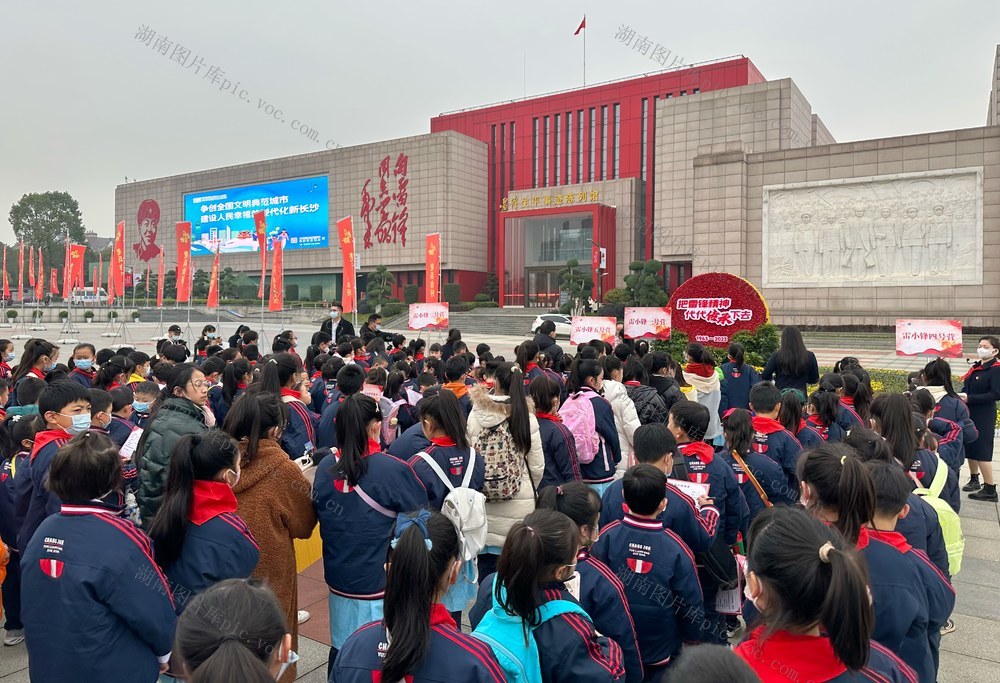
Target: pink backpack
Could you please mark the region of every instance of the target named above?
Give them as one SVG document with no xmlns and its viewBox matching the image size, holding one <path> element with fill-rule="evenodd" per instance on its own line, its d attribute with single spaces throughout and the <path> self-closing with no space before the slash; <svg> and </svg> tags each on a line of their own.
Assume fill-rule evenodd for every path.
<svg viewBox="0 0 1000 683">
<path fill-rule="evenodd" d="M 590 464 L 596 456 L 600 445 L 600 438 L 596 431 L 596 423 L 594 409 L 588 394 L 584 392 L 578 392 L 569 395 L 559 410 L 559 414 L 565 427 L 573 434 L 576 447 L 578 463 L 583 464 Z"/>
</svg>

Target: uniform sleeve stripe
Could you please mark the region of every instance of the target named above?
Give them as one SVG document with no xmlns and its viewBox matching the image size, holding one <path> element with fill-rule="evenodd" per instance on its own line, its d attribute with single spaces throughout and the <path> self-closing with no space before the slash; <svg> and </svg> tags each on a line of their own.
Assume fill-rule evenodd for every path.
<svg viewBox="0 0 1000 683">
<path fill-rule="evenodd" d="M 316 443 L 315 430 L 311 417 L 309 409 L 299 402 L 293 401 L 286 404 L 291 407 L 292 411 L 296 413 L 302 422 L 307 434 L 309 441 L 315 446 Z"/>
<path fill-rule="evenodd" d="M 596 558 L 591 557 L 586 561 L 594 568 L 608 581 L 618 594 L 625 613 L 628 618 L 633 636 L 633 641 L 636 647 L 636 653 L 639 649 L 634 620 L 629 605 L 628 600 L 624 592 L 624 587 L 621 582 L 608 566 Z"/>
<path fill-rule="evenodd" d="M 605 659 L 598 643 L 594 639 L 590 622 L 585 622 L 583 618 L 575 614 L 565 613 L 559 617 L 575 631 L 583 640 L 590 658 L 604 669 L 613 677 L 621 677 L 625 671 L 613 668 L 614 662 Z M 618 646 L 613 640 L 608 639 L 611 644 L 610 657 L 614 656 L 615 650 Z M 620 649 L 617 661 L 621 661 Z"/>
<path fill-rule="evenodd" d="M 140 549 L 155 571 L 164 587 L 167 595 L 173 605 L 173 597 L 169 582 L 156 562 L 152 554 L 150 541 L 131 523 L 116 517 L 105 515 L 94 515 L 94 517 L 110 524 L 132 540 Z M 138 537 L 133 533 L 134 532 L 138 533 Z"/>
<path fill-rule="evenodd" d="M 251 543 L 259 550 L 259 546 L 248 527 L 242 519 L 231 513 L 224 513 L 218 517 L 231 526 L 236 530 L 247 540 Z"/>
<path fill-rule="evenodd" d="M 688 558 L 697 573 L 695 559 L 690 549 L 678 535 L 669 529 L 665 528 L 664 532 L 677 542 Z"/>
<path fill-rule="evenodd" d="M 445 627 L 435 627 L 434 632 L 444 637 L 461 648 L 485 666 L 494 681 L 501 683 L 505 680 L 505 676 L 490 648 L 486 643 L 475 638 Z"/>
<path fill-rule="evenodd" d="M 871 643 L 871 648 L 881 653 L 893 661 L 898 667 L 903 675 L 912 683 L 918 683 L 916 676 L 912 669 L 906 664 L 892 651 L 873 640 Z"/>
<path fill-rule="evenodd" d="M 928 567 L 934 571 L 934 572 L 949 589 L 955 595 L 955 590 L 948 578 L 941 572 L 939 568 L 930 561 L 925 551 L 915 548 L 911 548 L 911 551 Z"/>
</svg>

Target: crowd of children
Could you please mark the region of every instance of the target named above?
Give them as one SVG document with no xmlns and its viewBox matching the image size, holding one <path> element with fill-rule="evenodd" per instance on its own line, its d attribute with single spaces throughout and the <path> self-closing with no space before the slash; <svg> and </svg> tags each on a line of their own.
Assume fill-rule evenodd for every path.
<svg viewBox="0 0 1000 683">
<path fill-rule="evenodd" d="M 967 457 L 978 464 L 965 490 L 976 500 L 997 500 L 988 471 L 1000 380 L 997 338 L 987 336 L 959 394 L 945 360 L 930 362 L 906 394 L 872 394 L 870 376 L 850 357 L 824 376 L 792 327 L 760 377 L 735 343 L 721 368 L 701 344 L 688 344 L 682 364 L 643 343 L 592 342 L 566 354 L 546 327 L 506 360 L 481 343 L 474 354 L 454 329 L 442 346 L 383 332 L 374 314 L 356 335 L 337 304 L 303 353 L 293 330 L 280 331 L 267 354 L 257 333 L 242 325 L 223 347 L 217 328 L 208 324 L 190 351 L 175 325 L 154 353 L 79 344 L 69 354 L 47 340 L 0 341 L 0 402 L 0 574 L 7 646 L 26 644 L 32 681 L 126 680 L 293 681 L 299 623 L 310 616 L 298 610 L 292 539 L 309 537 L 318 522 L 330 616 L 329 681 L 793 681 L 936 681 L 941 637 L 954 630 L 951 576 L 961 568 L 959 469 Z"/>
</svg>

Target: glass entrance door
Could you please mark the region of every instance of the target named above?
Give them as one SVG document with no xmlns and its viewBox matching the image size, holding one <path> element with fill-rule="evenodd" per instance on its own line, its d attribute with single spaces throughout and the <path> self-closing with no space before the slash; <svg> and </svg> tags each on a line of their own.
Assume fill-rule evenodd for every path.
<svg viewBox="0 0 1000 683">
<path fill-rule="evenodd" d="M 558 308 L 560 294 L 559 287 L 559 272 L 555 270 L 528 270 L 528 288 L 526 306 L 552 308 Z"/>
</svg>

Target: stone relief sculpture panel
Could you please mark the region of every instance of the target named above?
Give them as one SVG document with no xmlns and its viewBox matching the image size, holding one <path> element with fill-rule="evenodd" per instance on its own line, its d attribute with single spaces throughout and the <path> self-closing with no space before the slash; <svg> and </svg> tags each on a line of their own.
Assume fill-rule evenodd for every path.
<svg viewBox="0 0 1000 683">
<path fill-rule="evenodd" d="M 763 261 L 762 283 L 766 287 L 900 286 L 926 284 L 920 279 L 933 277 L 934 284 L 982 284 L 982 168 L 967 168 L 951 170 L 890 175 L 763 187 L 762 227 Z"/>
</svg>

